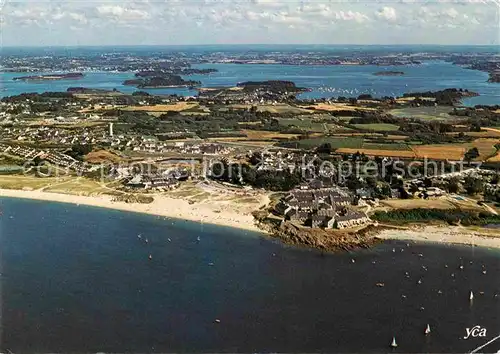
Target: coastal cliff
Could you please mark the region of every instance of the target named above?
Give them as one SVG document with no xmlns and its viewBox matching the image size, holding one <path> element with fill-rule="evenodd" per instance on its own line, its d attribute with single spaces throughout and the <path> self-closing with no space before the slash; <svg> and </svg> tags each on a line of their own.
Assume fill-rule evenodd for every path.
<svg viewBox="0 0 500 354">
<path fill-rule="evenodd" d="M 278 225 L 274 223 L 263 221 L 258 225 L 263 229 L 272 237 L 276 238 L 287 244 L 318 249 L 324 251 L 336 252 L 341 251 L 349 251 L 359 249 L 364 249 L 369 248 L 381 242 L 382 241 L 378 238 L 373 235 L 377 229 L 375 226 L 368 226 L 360 230 L 346 231 L 342 230 L 330 230 L 314 228 L 315 229 L 299 227 L 289 222 L 283 222 Z"/>
</svg>

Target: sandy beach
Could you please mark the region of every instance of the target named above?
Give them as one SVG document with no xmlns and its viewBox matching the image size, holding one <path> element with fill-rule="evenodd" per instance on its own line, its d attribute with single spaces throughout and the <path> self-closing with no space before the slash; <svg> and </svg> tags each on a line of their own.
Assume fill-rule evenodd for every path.
<svg viewBox="0 0 500 354">
<path fill-rule="evenodd" d="M 500 238 L 499 231 L 489 230 L 485 230 L 480 232 L 471 230 L 460 226 L 424 226 L 405 229 L 386 229 L 377 234 L 377 237 L 387 240 L 407 240 L 423 242 L 428 242 L 448 244 L 454 244 L 471 245 L 492 248 L 500 248 Z"/>
<path fill-rule="evenodd" d="M 184 220 L 231 227 L 257 232 L 264 232 L 256 226 L 254 218 L 251 214 L 251 210 L 245 210 L 239 209 L 228 201 L 216 201 L 208 203 L 199 203 L 191 204 L 186 200 L 178 198 L 173 198 L 162 195 L 154 195 L 154 200 L 151 204 L 129 203 L 113 201 L 111 196 L 107 195 L 91 196 L 82 196 L 49 192 L 37 190 L 33 191 L 5 189 L 0 189 L 0 197 L 9 197 L 59 202 L 92 206 L 169 217 Z M 437 243 L 471 245 L 494 248 L 500 248 L 500 232 L 496 230 L 483 230 L 477 231 L 458 226 L 415 226 L 413 227 L 381 230 L 376 236 L 384 240 L 406 240 Z"/>
<path fill-rule="evenodd" d="M 131 212 L 137 212 L 192 221 L 231 227 L 258 232 L 264 232 L 255 225 L 253 216 L 248 212 L 241 213 L 241 210 L 234 209 L 229 203 L 203 204 L 191 204 L 186 200 L 158 195 L 154 195 L 154 200 L 151 204 L 129 203 L 112 201 L 112 197 L 107 195 L 94 196 L 90 197 L 40 191 L 28 191 L 20 190 L 0 189 L 0 197 L 9 197 L 59 202 L 92 206 L 119 210 Z"/>
</svg>

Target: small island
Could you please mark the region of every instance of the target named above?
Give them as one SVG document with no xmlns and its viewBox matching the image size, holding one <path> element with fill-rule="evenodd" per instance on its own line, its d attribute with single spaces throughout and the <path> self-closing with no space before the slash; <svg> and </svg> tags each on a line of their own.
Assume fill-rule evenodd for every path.
<svg viewBox="0 0 500 354">
<path fill-rule="evenodd" d="M 400 71 L 381 71 L 373 74 L 373 75 L 378 76 L 401 76 L 405 75 L 405 73 Z"/>
<path fill-rule="evenodd" d="M 187 87 L 191 87 L 201 85 L 201 81 L 188 80 L 184 80 L 181 76 L 177 75 L 165 75 L 161 76 L 155 76 L 151 77 L 147 76 L 139 79 L 132 79 L 124 81 L 122 85 L 133 86 L 141 89 L 154 88 L 168 88 Z"/>
<path fill-rule="evenodd" d="M 64 73 L 62 74 L 57 74 L 37 75 L 27 76 L 17 77 L 13 78 L 13 81 L 44 81 L 63 80 L 67 80 L 80 79 L 84 77 L 84 73 Z"/>
<path fill-rule="evenodd" d="M 105 95 L 110 94 L 114 94 L 121 93 L 115 89 L 111 90 L 103 89 L 92 88 L 82 87 L 69 87 L 66 91 L 67 93 L 74 94 L 92 94 L 97 95 L 101 94 Z"/>
<path fill-rule="evenodd" d="M 305 88 L 297 87 L 294 82 L 288 81 L 275 80 L 266 81 L 256 82 L 253 81 L 238 83 L 237 86 L 247 91 L 261 90 L 265 90 L 273 92 L 304 92 L 309 90 Z"/>
<path fill-rule="evenodd" d="M 187 68 L 175 68 L 173 69 L 168 69 L 148 70 L 144 70 L 140 71 L 135 74 L 136 77 L 161 77 L 171 75 L 203 75 L 218 72 L 218 70 L 210 68 L 205 69 Z"/>
<path fill-rule="evenodd" d="M 488 82 L 491 83 L 500 83 L 500 71 L 491 71 L 493 72 L 489 72 L 489 77 Z"/>
</svg>

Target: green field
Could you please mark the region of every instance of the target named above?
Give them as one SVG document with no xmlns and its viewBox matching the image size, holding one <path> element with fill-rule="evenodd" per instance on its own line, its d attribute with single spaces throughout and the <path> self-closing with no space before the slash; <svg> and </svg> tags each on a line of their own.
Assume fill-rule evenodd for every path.
<svg viewBox="0 0 500 354">
<path fill-rule="evenodd" d="M 361 117 L 345 116 L 338 116 L 334 118 L 336 119 L 343 122 L 348 122 L 352 119 L 355 118 L 359 118 Z"/>
<path fill-rule="evenodd" d="M 316 122 L 310 119 L 302 119 L 292 118 L 288 119 L 282 118 L 284 119 L 279 119 L 279 124 L 283 126 L 287 126 L 289 127 L 293 126 L 298 128 L 301 129 L 313 132 L 325 132 L 325 124 L 323 123 Z"/>
<path fill-rule="evenodd" d="M 411 150 L 407 144 L 399 143 L 389 143 L 385 144 L 381 143 L 371 143 L 367 142 L 362 145 L 363 150 L 364 149 L 385 150 L 395 150 L 402 151 Z"/>
<path fill-rule="evenodd" d="M 323 138 L 307 139 L 297 141 L 298 148 L 307 148 L 305 149 L 317 147 L 323 144 L 328 143 L 330 144 L 332 148 L 363 148 L 363 138 L 353 138 L 347 137 L 349 138 L 327 137 L 321 137 Z"/>
<path fill-rule="evenodd" d="M 445 106 L 438 106 L 434 107 L 409 107 L 398 109 L 394 109 L 387 112 L 395 117 L 406 118 L 416 118 L 424 120 L 439 120 L 460 119 L 464 120 L 464 117 L 459 117 L 448 114 L 453 111 L 453 107 Z"/>
<path fill-rule="evenodd" d="M 355 127 L 360 129 L 378 131 L 395 131 L 399 130 L 399 126 L 393 124 L 375 123 L 373 124 L 355 124 Z"/>
</svg>

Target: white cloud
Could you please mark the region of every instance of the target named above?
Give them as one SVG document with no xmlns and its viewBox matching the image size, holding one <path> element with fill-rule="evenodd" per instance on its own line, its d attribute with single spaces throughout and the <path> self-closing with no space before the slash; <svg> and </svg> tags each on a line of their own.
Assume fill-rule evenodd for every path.
<svg viewBox="0 0 500 354">
<path fill-rule="evenodd" d="M 119 5 L 102 5 L 96 7 L 96 11 L 100 16 L 109 18 L 117 22 L 121 22 L 138 21 L 145 20 L 150 18 L 150 14 L 146 11 L 137 9 L 129 8 L 124 7 Z"/>
<path fill-rule="evenodd" d="M 396 20 L 397 16 L 396 10 L 392 7 L 383 7 L 383 8 L 379 10 L 376 12 L 376 16 L 381 19 L 387 20 L 388 21 L 392 21 Z"/>
<path fill-rule="evenodd" d="M 116 0 L 94 0 L 87 2 L 79 0 L 18 0 L 6 4 L 2 14 L 3 43 L 42 43 L 41 38 L 45 41 L 70 44 L 74 41 L 91 44 L 144 44 L 145 38 L 153 44 L 228 43 L 319 43 L 323 42 L 362 43 L 460 43 L 465 40 L 475 43 L 498 41 L 498 27 L 499 7 L 491 0 L 367 0 L 363 1 L 337 0 Z M 74 39 L 76 31 L 79 37 Z"/>
</svg>

